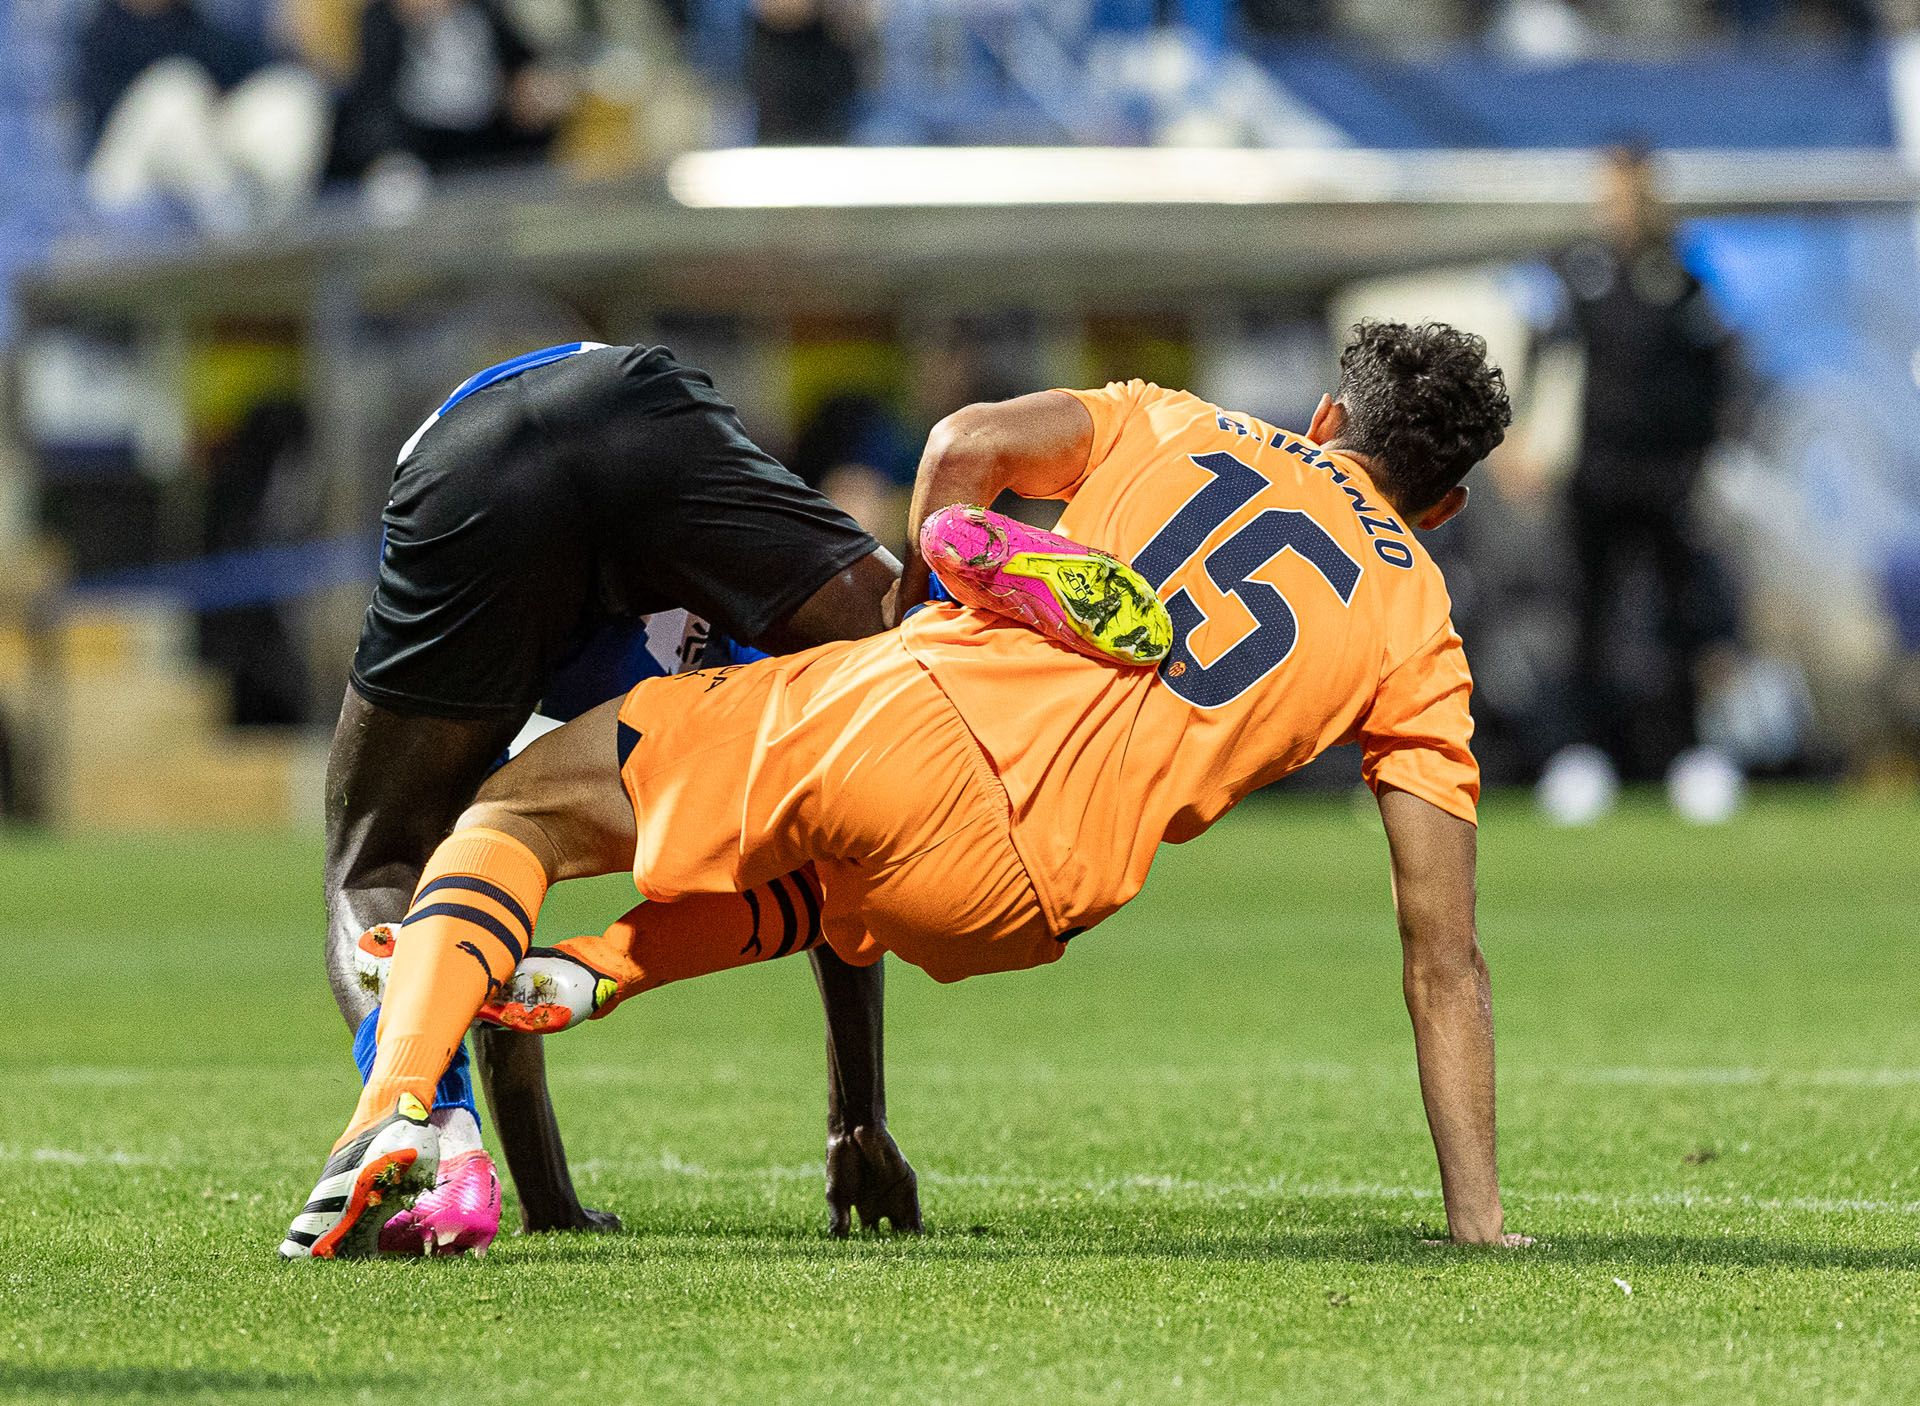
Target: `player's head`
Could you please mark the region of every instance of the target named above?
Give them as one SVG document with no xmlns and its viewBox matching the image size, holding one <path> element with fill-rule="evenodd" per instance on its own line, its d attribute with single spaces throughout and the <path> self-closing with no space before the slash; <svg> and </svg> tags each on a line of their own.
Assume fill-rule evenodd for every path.
<svg viewBox="0 0 1920 1406">
<path fill-rule="evenodd" d="M 1338 395 L 1324 399 L 1309 433 L 1318 443 L 1366 458 L 1368 473 L 1399 513 L 1421 527 L 1436 527 L 1464 506 L 1467 493 L 1460 480 L 1500 443 L 1512 418 L 1503 372 L 1488 362 L 1485 339 L 1442 323 L 1409 324 L 1368 320 L 1356 325 L 1341 355 Z"/>
<path fill-rule="evenodd" d="M 1659 192 L 1651 150 L 1640 140 L 1626 140 L 1607 149 L 1600 169 L 1596 198 L 1598 222 L 1608 238 L 1616 244 L 1628 247 L 1638 246 L 1665 233 L 1669 218 Z"/>
</svg>

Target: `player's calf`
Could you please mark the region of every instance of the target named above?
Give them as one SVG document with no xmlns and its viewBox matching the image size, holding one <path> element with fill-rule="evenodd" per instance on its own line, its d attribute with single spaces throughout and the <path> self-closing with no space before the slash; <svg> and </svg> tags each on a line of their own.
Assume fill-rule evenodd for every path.
<svg viewBox="0 0 1920 1406">
<path fill-rule="evenodd" d="M 398 934 L 398 928 L 392 924 L 380 924 L 362 933 L 356 943 L 353 958 L 355 976 L 362 990 L 372 997 L 376 1003 L 383 1002 Z"/>
</svg>

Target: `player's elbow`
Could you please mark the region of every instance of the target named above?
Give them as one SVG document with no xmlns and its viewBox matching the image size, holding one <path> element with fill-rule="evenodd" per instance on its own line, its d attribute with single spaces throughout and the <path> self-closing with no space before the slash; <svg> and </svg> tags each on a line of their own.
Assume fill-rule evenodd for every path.
<svg viewBox="0 0 1920 1406">
<path fill-rule="evenodd" d="M 928 436 L 923 464 L 937 471 L 962 474 L 998 462 L 1005 446 L 992 404 L 971 404 L 950 413 L 938 422 Z"/>
</svg>

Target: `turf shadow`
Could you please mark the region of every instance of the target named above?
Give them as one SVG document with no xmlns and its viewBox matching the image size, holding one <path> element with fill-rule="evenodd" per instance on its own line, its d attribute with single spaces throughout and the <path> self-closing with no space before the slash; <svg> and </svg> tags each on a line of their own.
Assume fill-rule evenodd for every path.
<svg viewBox="0 0 1920 1406">
<path fill-rule="evenodd" d="M 627 1256 L 695 1261 L 748 1254 L 761 1261 L 829 1263 L 859 1256 L 993 1263 L 1150 1260 L 1252 1264 L 1281 1262 L 1395 1265 L 1424 1269 L 1468 1261 L 1492 1253 L 1565 1265 L 1785 1269 L 1920 1273 L 1920 1245 L 1877 1247 L 1771 1237 L 1668 1233 L 1555 1233 L 1551 1225 L 1528 1226 L 1543 1242 L 1524 1254 L 1424 1244 L 1423 1234 L 1438 1234 L 1395 1218 L 1316 1231 L 1210 1228 L 1192 1233 L 1123 1225 L 1064 1221 L 1047 1233 L 988 1225 L 932 1226 L 923 1238 L 865 1234 L 848 1243 L 776 1222 L 660 1228 L 635 1224 L 619 1236 L 544 1236 L 513 1241 L 508 1253 L 514 1262 L 599 1264 Z"/>
<path fill-rule="evenodd" d="M 1902 1271 L 1920 1274 L 1920 1244 L 1892 1247 L 1857 1246 L 1769 1237 L 1667 1234 L 1559 1234 L 1546 1233 L 1546 1251 L 1559 1261 L 1586 1264 L 1616 1264 L 1627 1260 L 1638 1264 L 1721 1268 L 1832 1269 L 1851 1271 Z"/>
<path fill-rule="evenodd" d="M 197 1397 L 220 1393 L 257 1393 L 299 1399 L 324 1390 L 328 1395 L 386 1391 L 426 1385 L 419 1375 L 406 1372 L 375 1374 L 330 1371 L 324 1376 L 266 1370 L 232 1370 L 192 1367 L 125 1366 L 119 1367 L 0 1365 L 0 1398 L 13 1397 L 36 1401 L 65 1398 L 117 1400 L 144 1398 Z"/>
</svg>

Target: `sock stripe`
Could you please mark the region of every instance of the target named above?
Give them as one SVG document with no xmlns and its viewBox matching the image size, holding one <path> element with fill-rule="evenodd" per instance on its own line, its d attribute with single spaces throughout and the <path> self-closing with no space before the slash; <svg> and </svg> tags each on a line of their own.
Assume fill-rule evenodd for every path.
<svg viewBox="0 0 1920 1406">
<path fill-rule="evenodd" d="M 808 877 L 803 873 L 797 873 L 791 876 L 792 881 L 800 893 L 806 910 L 806 928 L 804 937 L 800 945 L 801 950 L 808 950 L 818 942 L 822 933 L 820 899 Z"/>
<path fill-rule="evenodd" d="M 497 903 L 519 923 L 529 943 L 535 926 L 523 906 L 505 889 L 482 878 L 466 875 L 450 875 L 438 879 L 424 886 L 415 896 L 414 903 L 418 903 L 428 895 L 438 891 L 451 889 L 475 892 Z"/>
<path fill-rule="evenodd" d="M 741 895 L 747 905 L 751 915 L 752 927 L 748 941 L 740 950 L 742 955 L 750 953 L 758 954 L 763 950 L 760 935 L 761 911 L 759 899 L 751 889 Z"/>
<path fill-rule="evenodd" d="M 797 913 L 781 879 L 774 879 L 769 886 L 777 900 L 784 926 L 782 939 L 773 956 L 777 958 L 788 954 L 793 949 L 799 934 Z"/>
<path fill-rule="evenodd" d="M 498 979 L 494 975 L 484 955 L 476 945 L 470 941 L 462 940 L 457 945 L 457 950 L 464 952 L 473 958 L 485 974 L 490 987 L 498 985 Z"/>
<path fill-rule="evenodd" d="M 489 913 L 469 905 L 450 903 L 440 903 L 414 909 L 403 922 L 403 928 L 430 917 L 448 917 L 468 922 L 494 936 L 510 954 L 514 966 L 524 957 L 524 945 L 507 925 Z"/>
<path fill-rule="evenodd" d="M 365 1129 L 379 1127 L 398 1106 L 424 1114 L 443 1079 L 476 1012 L 524 956 L 550 879 L 541 857 L 514 835 L 484 826 L 466 826 L 439 842 L 419 879 L 395 954 L 382 1012 L 373 1067 L 343 1141 L 353 1140 Z M 392 1136 L 418 1146 L 418 1133 L 395 1125 Z M 329 1185 L 316 1191 L 315 1197 L 331 1196 L 344 1188 Z"/>
</svg>

